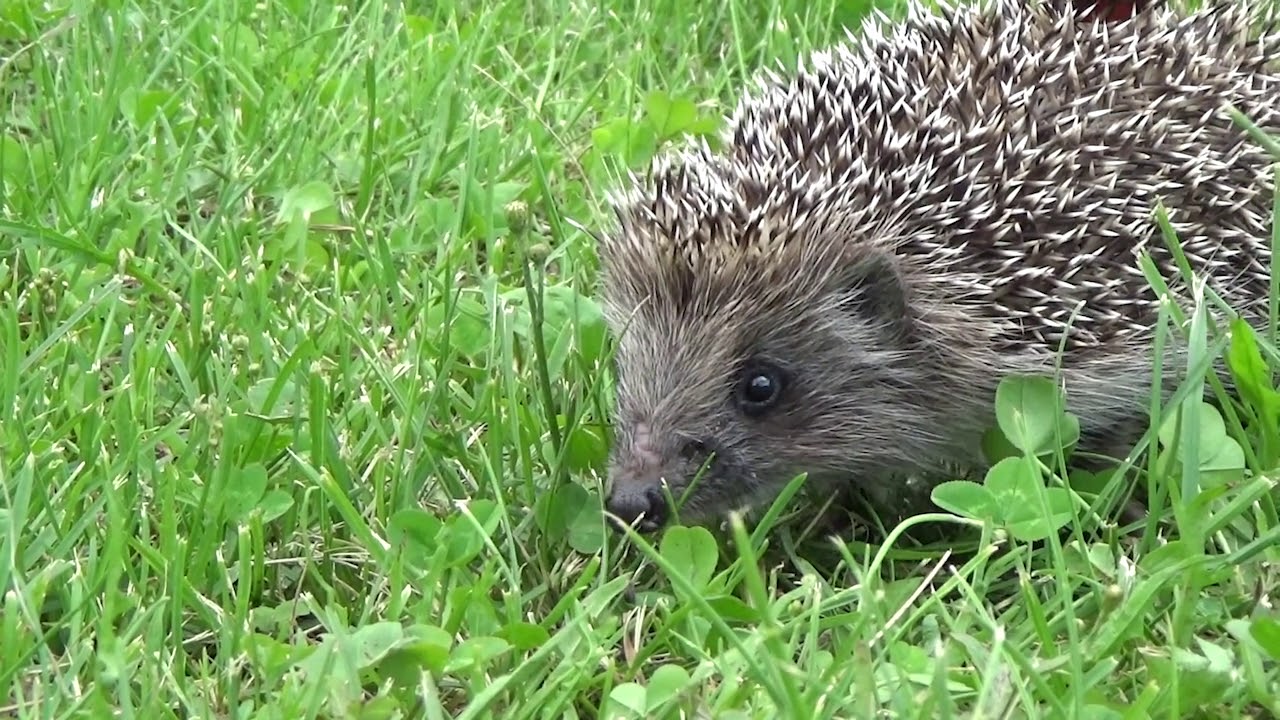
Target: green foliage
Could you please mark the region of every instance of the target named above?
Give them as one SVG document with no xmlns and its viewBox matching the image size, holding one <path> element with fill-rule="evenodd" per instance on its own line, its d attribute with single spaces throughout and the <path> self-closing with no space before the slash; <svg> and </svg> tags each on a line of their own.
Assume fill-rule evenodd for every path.
<svg viewBox="0 0 1280 720">
<path fill-rule="evenodd" d="M 619 157 L 627 167 L 638 169 L 648 164 L 663 144 L 683 138 L 687 135 L 707 139 L 714 145 L 721 118 L 716 115 L 700 115 L 697 106 L 688 98 L 673 98 L 660 91 L 650 91 L 644 99 L 643 113 L 639 119 L 624 116 L 611 119 L 593 130 L 591 136 L 594 149 L 603 157 Z"/>
<path fill-rule="evenodd" d="M 1226 359 L 1252 429 L 1256 434 L 1255 444 L 1259 463 L 1264 467 L 1274 467 L 1280 464 L 1280 393 L 1273 384 L 1272 376 L 1273 372 L 1262 356 L 1255 331 L 1239 318 L 1231 324 L 1231 344 Z"/>
<path fill-rule="evenodd" d="M 995 407 L 999 433 L 988 439 L 988 448 L 1011 448 L 1023 454 L 1006 456 L 994 463 L 987 473 L 983 484 L 966 481 L 948 481 L 935 486 L 932 496 L 938 507 L 1006 529 L 1016 540 L 1027 542 L 1041 540 L 1065 526 L 1075 515 L 1070 489 L 1063 487 L 1045 487 L 1049 468 L 1042 460 L 1079 440 L 1079 420 L 1065 409 L 1065 395 L 1049 378 L 1012 376 L 1002 380 L 997 389 Z"/>
<path fill-rule="evenodd" d="M 698 140 L 715 144 L 721 121 L 754 71 L 833 41 L 881 2 L 581 3 L 178 3 L 0 1 L 0 609 L 0 714 L 5 717 L 504 718 L 563 717 L 1257 717 L 1280 713 L 1276 489 L 1280 428 L 1275 332 L 1232 324 L 1224 337 L 1210 320 L 1211 293 L 1168 308 L 1168 332 L 1190 340 L 1193 388 L 1160 407 L 1148 445 L 1124 471 L 1064 472 L 1080 430 L 1050 379 L 1010 378 L 994 400 L 998 423 L 984 445 L 995 463 L 983 482 L 944 483 L 934 496 L 945 511 L 910 519 L 877 543 L 803 538 L 812 507 L 792 508 L 802 477 L 749 529 L 673 528 L 653 538 L 611 532 L 600 510 L 599 480 L 607 471 L 611 344 L 593 291 L 597 266 L 590 233 L 608 221 L 600 196 L 622 170 L 641 169 L 659 151 Z M 1113 528 L 1115 499 L 1136 482 L 1151 496 L 1152 515 L 1134 536 Z M 928 520 L 975 533 L 979 542 L 942 548 L 909 543 L 905 531 Z M 1225 402 L 1205 370 L 1215 354 L 1226 356 L 1239 396 Z"/>
</svg>

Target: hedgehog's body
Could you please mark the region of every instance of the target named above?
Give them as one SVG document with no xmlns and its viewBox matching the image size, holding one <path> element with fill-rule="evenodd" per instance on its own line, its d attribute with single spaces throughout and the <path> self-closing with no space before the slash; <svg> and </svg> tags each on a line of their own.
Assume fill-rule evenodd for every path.
<svg viewBox="0 0 1280 720">
<path fill-rule="evenodd" d="M 1126 451 L 1146 425 L 1157 302 L 1137 262 L 1139 247 L 1146 247 L 1176 288 L 1178 275 L 1153 216 L 1158 199 L 1163 201 L 1195 270 L 1242 312 L 1264 314 L 1270 279 L 1271 158 L 1221 109 L 1229 102 L 1268 130 L 1280 131 L 1280 76 L 1272 66 L 1280 35 L 1258 33 L 1238 1 L 1192 15 L 1152 8 L 1119 25 L 1085 23 L 1029 0 L 998 0 L 930 15 L 918 10 L 890 30 L 870 25 L 856 42 L 818 55 L 793 79 L 770 78 L 762 91 L 740 103 L 720 155 L 700 146 L 658 165 L 651 182 L 616 200 L 620 228 L 601 244 L 605 303 L 620 340 L 617 361 L 619 388 L 610 508 L 629 520 L 642 512 L 662 523 L 657 489 L 664 478 L 677 497 L 712 452 L 697 488 L 685 499 L 683 520 L 766 499 L 801 471 L 816 481 L 883 484 L 909 473 L 980 463 L 979 436 L 992 424 L 994 389 L 1006 373 L 1054 371 L 1059 348 L 1068 403 L 1082 421 L 1083 449 Z"/>
</svg>

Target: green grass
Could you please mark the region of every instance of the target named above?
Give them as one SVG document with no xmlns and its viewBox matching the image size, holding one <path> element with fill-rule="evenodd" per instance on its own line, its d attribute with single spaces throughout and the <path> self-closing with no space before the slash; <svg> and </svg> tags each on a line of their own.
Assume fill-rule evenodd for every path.
<svg viewBox="0 0 1280 720">
<path fill-rule="evenodd" d="M 838 38 L 867 9 L 860 2 L 705 3 L 483 2 L 315 3 L 5 0 L 0 11 L 0 413 L 0 717 L 124 717 L 789 717 L 1263 717 L 1280 713 L 1275 424 L 1274 341 L 1231 348 L 1251 364 L 1249 395 L 1224 422 L 1241 453 L 1222 461 L 1214 410 L 1187 403 L 1200 441 L 1182 445 L 1181 468 L 1139 460 L 1145 480 L 1179 528 L 1123 537 L 1111 523 L 1087 539 L 1080 521 L 1038 546 L 985 528 L 973 552 L 799 539 L 794 529 L 672 530 L 654 548 L 605 533 L 598 500 L 609 398 L 590 233 L 606 219 L 601 194 L 626 165 L 639 168 L 661 142 L 714 129 L 754 71 Z M 1197 360 L 1225 349 L 1205 322 L 1205 302 L 1188 309 Z"/>
</svg>

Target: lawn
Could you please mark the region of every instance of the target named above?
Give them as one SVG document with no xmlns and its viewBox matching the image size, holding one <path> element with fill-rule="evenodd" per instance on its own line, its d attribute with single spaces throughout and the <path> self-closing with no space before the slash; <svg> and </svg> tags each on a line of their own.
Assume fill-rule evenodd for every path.
<svg viewBox="0 0 1280 720">
<path fill-rule="evenodd" d="M 599 509 L 609 413 L 608 341 L 594 297 L 594 233 L 606 227 L 605 191 L 667 144 L 712 133 L 759 68 L 791 65 L 806 49 L 835 41 L 869 9 L 865 0 L 597 3 L 578 0 L 366 3 L 4 0 L 0 5 L 0 672 L 0 716 L 17 718 L 776 717 L 1257 718 L 1280 715 L 1280 519 L 1277 512 L 1280 400 L 1265 366 L 1280 367 L 1267 333 L 1223 335 L 1207 323 L 1209 300 L 1185 307 L 1194 359 L 1230 353 L 1249 393 L 1226 412 L 1182 400 L 1190 443 L 1166 438 L 1135 458 L 1134 476 L 1156 496 L 1156 513 L 1129 533 L 1114 523 L 1118 481 L 1073 475 L 1074 496 L 1024 463 L 985 485 L 951 485 L 948 497 L 974 532 L 952 548 L 912 544 L 909 534 L 859 534 L 840 544 L 806 533 L 802 505 L 748 525 L 673 530 L 644 542 L 608 531 Z M 1006 414 L 1069 430 L 1042 384 L 1004 396 Z M 1035 498 L 1062 512 L 999 518 L 983 515 L 983 499 Z"/>
</svg>

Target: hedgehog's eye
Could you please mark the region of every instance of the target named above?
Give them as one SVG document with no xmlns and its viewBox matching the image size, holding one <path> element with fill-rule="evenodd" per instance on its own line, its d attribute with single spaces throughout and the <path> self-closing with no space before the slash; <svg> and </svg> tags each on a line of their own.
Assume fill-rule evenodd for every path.
<svg viewBox="0 0 1280 720">
<path fill-rule="evenodd" d="M 776 405 L 781 397 L 785 381 L 784 373 L 778 368 L 770 364 L 759 362 L 752 362 L 744 368 L 736 393 L 736 399 L 743 413 L 752 416 L 758 416 L 766 412 Z"/>
</svg>

